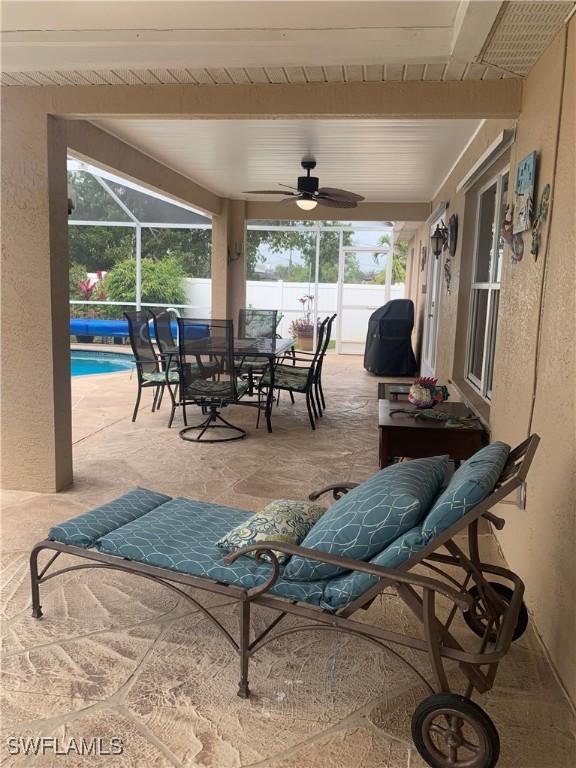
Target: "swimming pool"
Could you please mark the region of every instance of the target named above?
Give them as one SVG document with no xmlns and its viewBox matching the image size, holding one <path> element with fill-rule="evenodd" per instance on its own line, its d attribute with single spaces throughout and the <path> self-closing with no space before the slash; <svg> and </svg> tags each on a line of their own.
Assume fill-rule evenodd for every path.
<svg viewBox="0 0 576 768">
<path fill-rule="evenodd" d="M 134 364 L 131 354 L 126 355 L 110 352 L 71 350 L 71 376 L 89 375 L 122 371 L 134 370 Z"/>
</svg>

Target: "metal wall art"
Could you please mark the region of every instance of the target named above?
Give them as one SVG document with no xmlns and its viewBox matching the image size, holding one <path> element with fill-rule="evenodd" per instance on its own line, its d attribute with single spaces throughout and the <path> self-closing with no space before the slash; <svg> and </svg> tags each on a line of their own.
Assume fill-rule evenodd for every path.
<svg viewBox="0 0 576 768">
<path fill-rule="evenodd" d="M 515 264 L 521 261 L 523 257 L 524 247 L 523 237 L 521 233 L 515 234 L 513 232 L 514 204 L 507 204 L 505 215 L 502 227 L 502 236 L 509 247 L 512 255 L 512 263 Z"/>
<path fill-rule="evenodd" d="M 537 259 L 541 243 L 542 231 L 548 215 L 550 200 L 551 189 L 550 184 L 546 184 L 542 193 L 537 213 L 532 226 L 532 240 L 531 253 L 534 257 L 535 261 Z"/>
<path fill-rule="evenodd" d="M 532 227 L 533 211 L 534 191 L 536 171 L 536 161 L 537 155 L 534 150 L 520 162 L 517 169 L 515 191 L 513 225 L 513 234 L 524 232 Z"/>
<path fill-rule="evenodd" d="M 424 270 L 426 266 L 427 254 L 427 248 L 425 245 L 421 245 L 420 251 L 421 255 L 421 271 L 425 271 Z"/>
</svg>

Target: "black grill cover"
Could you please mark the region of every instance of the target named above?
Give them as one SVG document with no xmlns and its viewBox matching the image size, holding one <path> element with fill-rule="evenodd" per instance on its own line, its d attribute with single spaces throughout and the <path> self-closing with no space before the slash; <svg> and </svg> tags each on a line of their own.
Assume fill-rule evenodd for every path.
<svg viewBox="0 0 576 768">
<path fill-rule="evenodd" d="M 364 360 L 364 366 L 367 371 L 380 376 L 413 376 L 417 370 L 417 366 L 411 343 L 411 336 L 414 324 L 414 303 L 404 298 L 390 301 L 371 315 L 368 326 Z"/>
</svg>

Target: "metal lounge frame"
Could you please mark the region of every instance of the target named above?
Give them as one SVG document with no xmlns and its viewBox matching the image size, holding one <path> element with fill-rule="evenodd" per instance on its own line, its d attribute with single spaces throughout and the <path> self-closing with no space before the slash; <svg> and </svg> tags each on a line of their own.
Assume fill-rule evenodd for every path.
<svg viewBox="0 0 576 768">
<path fill-rule="evenodd" d="M 239 697 L 249 697 L 248 671 L 250 658 L 268 643 L 296 632 L 322 629 L 347 632 L 393 654 L 413 671 L 431 694 L 416 710 L 412 722 L 412 736 L 420 753 L 433 768 L 491 768 L 497 763 L 499 747 L 497 731 L 486 713 L 470 699 L 474 691 L 484 693 L 492 687 L 499 663 L 517 638 L 525 608 L 523 603 L 524 585 L 520 577 L 506 568 L 482 562 L 479 555 L 478 524 L 483 517 L 500 530 L 506 523 L 489 511 L 512 493 L 525 487 L 526 477 L 539 442 L 538 435 L 532 435 L 512 451 L 496 486 L 489 496 L 396 569 L 332 555 L 313 549 L 276 542 L 263 542 L 245 547 L 225 557 L 225 562 L 231 563 L 243 554 L 254 551 L 257 561 L 265 554 L 272 564 L 270 576 L 262 583 L 250 590 L 49 540 L 40 541 L 32 550 L 30 560 L 33 617 L 41 618 L 40 585 L 67 572 L 89 568 L 105 568 L 140 576 L 167 587 L 199 609 L 216 626 L 239 655 L 240 665 Z M 344 608 L 332 613 L 307 603 L 287 600 L 269 593 L 281 573 L 275 553 L 280 551 L 376 576 L 379 581 Z M 390 587 L 395 588 L 398 595 L 423 626 L 423 637 L 403 634 L 351 618 L 357 610 L 368 608 L 377 596 Z M 235 638 L 208 609 L 184 591 L 184 585 L 237 599 L 240 609 L 239 638 Z M 479 639 L 476 651 L 466 650 L 449 630 L 459 610 Z M 256 638 L 250 640 L 250 615 L 252 604 L 276 610 L 278 614 Z M 423 652 L 428 656 L 432 674 L 430 682 L 390 644 Z M 467 681 L 464 696 L 452 693 L 444 662 L 448 660 L 455 662 Z M 311 501 L 328 492 L 337 498 L 356 484 L 337 483 L 310 494 Z M 60 553 L 75 555 L 86 562 L 50 572 Z M 436 599 L 439 595 L 453 604 L 444 622 L 436 614 Z M 306 621 L 303 625 L 274 631 L 285 617 L 291 615 Z M 485 575 L 509 582 L 510 587 L 506 596 Z M 468 553 L 454 539 L 455 535 L 468 530 Z M 464 724 L 477 734 L 477 745 L 464 738 Z M 37 558 L 45 549 L 54 553 L 41 569 Z M 417 564 L 432 570 L 433 576 L 417 574 L 411 571 Z M 461 581 L 442 570 L 442 566 L 464 572 Z M 447 550 L 447 555 L 436 551 L 443 547 Z"/>
</svg>

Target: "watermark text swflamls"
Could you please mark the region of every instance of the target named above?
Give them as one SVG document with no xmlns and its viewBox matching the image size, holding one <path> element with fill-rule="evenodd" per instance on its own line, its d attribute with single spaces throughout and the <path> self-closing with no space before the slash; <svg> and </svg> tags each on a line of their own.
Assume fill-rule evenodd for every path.
<svg viewBox="0 0 576 768">
<path fill-rule="evenodd" d="M 8 751 L 10 755 L 44 755 L 48 754 L 66 756 L 70 755 L 93 756 L 102 756 L 119 755 L 123 753 L 123 744 L 121 739 L 116 737 L 109 738 L 95 737 L 88 739 L 83 737 L 63 739 L 49 736 L 27 737 L 14 737 L 7 738 Z"/>
</svg>

